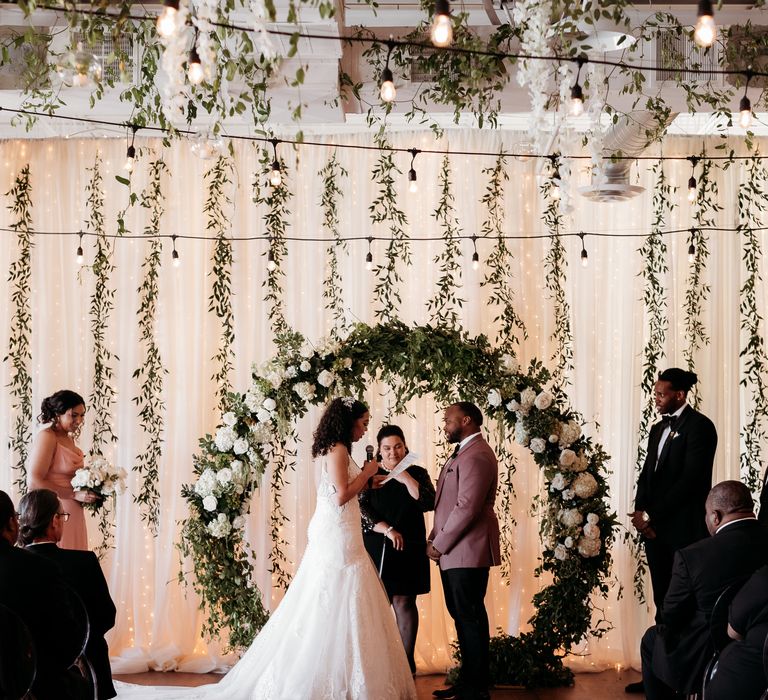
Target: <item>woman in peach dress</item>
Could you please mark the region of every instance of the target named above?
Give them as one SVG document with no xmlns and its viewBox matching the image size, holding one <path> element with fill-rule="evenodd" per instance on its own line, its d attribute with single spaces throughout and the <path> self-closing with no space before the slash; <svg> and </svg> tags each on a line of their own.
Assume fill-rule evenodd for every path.
<svg viewBox="0 0 768 700">
<path fill-rule="evenodd" d="M 44 426 L 36 435 L 31 448 L 28 466 L 28 489 L 46 488 L 54 491 L 60 498 L 63 512 L 70 514 L 59 546 L 66 549 L 88 550 L 88 542 L 83 503 L 92 503 L 98 500 L 98 496 L 88 491 L 74 492 L 71 481 L 77 469 L 83 466 L 84 455 L 75 442 L 85 417 L 85 407 L 83 398 L 75 392 L 68 390 L 61 390 L 43 400 L 39 420 Z"/>
</svg>

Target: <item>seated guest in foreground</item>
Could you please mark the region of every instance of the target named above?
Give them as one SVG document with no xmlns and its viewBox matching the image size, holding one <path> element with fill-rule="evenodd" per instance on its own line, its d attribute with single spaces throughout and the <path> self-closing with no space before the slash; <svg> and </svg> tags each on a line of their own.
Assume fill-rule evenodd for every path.
<svg viewBox="0 0 768 700">
<path fill-rule="evenodd" d="M 675 698 L 675 692 L 694 693 L 700 690 L 704 669 L 713 652 L 709 629 L 712 609 L 720 593 L 730 585 L 749 576 L 768 561 L 768 532 L 755 518 L 751 494 L 745 485 L 737 481 L 724 481 L 714 486 L 707 497 L 705 521 L 711 536 L 675 552 L 672 577 L 663 604 L 661 623 L 648 629 L 641 643 L 642 674 L 647 700 Z"/>
<path fill-rule="evenodd" d="M 80 597 L 85 606 L 90 624 L 90 634 L 85 654 L 93 666 L 96 675 L 99 700 L 115 697 L 116 693 L 112 682 L 107 643 L 103 637 L 115 624 L 116 609 L 110 595 L 107 584 L 96 555 L 90 551 L 61 549 L 58 545 L 65 529 L 67 516 L 56 493 L 47 489 L 36 489 L 23 496 L 19 505 L 19 541 L 32 553 L 53 561 L 60 567 L 65 580 Z"/>
<path fill-rule="evenodd" d="M 32 691 L 36 700 L 78 700 L 87 696 L 81 680 L 67 670 L 78 653 L 79 640 L 72 630 L 76 629 L 70 610 L 61 603 L 65 594 L 60 570 L 54 563 L 14 546 L 18 533 L 18 522 L 14 507 L 8 495 L 0 490 L 0 603 L 13 611 L 26 625 L 34 642 L 37 659 L 37 671 Z"/>
<path fill-rule="evenodd" d="M 768 566 L 763 566 L 746 582 L 734 599 L 730 607 L 728 633 L 736 641 L 727 646 L 719 656 L 716 673 L 706 688 L 706 697 L 710 700 L 758 700 L 768 686 L 763 666 L 763 647 L 768 631 Z"/>
</svg>

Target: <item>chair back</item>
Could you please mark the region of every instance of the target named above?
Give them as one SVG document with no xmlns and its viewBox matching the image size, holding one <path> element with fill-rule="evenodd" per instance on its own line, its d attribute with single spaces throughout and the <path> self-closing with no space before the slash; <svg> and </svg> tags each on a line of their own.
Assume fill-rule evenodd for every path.
<svg viewBox="0 0 768 700">
<path fill-rule="evenodd" d="M 62 584 L 60 589 L 65 597 L 61 604 L 68 609 L 70 614 L 72 638 L 76 642 L 72 651 L 72 656 L 69 666 L 73 666 L 84 653 L 90 636 L 90 622 L 86 607 L 78 593 L 70 586 L 66 584 Z"/>
<path fill-rule="evenodd" d="M 731 640 L 727 633 L 728 623 L 728 617 L 730 605 L 736 595 L 748 578 L 746 576 L 735 581 L 728 586 L 721 592 L 714 605 L 711 613 L 709 626 L 711 639 L 714 647 L 715 653 L 719 654 Z"/>
<path fill-rule="evenodd" d="M 36 653 L 33 639 L 26 625 L 18 615 L 8 607 L 0 604 L 0 665 L 0 699 L 5 700 L 18 700 L 25 697 L 29 692 L 36 676 Z"/>
</svg>

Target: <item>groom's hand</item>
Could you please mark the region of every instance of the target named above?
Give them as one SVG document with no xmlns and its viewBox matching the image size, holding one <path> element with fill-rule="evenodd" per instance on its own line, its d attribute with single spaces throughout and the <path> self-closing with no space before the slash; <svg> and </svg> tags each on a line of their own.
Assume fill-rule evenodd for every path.
<svg viewBox="0 0 768 700">
<path fill-rule="evenodd" d="M 442 554 L 440 551 L 435 548 L 431 541 L 427 543 L 426 552 L 427 556 L 433 561 L 438 562 Z"/>
</svg>

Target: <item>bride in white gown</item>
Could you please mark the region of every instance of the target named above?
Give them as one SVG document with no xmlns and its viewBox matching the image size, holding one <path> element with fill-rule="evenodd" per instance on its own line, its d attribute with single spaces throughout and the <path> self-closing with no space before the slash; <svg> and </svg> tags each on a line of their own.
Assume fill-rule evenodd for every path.
<svg viewBox="0 0 768 700">
<path fill-rule="evenodd" d="M 361 439 L 370 421 L 366 405 L 349 397 L 333 400 L 327 407 L 315 431 L 312 452 L 320 467 L 316 509 L 308 528 L 308 543 L 302 561 L 281 603 L 241 659 L 218 684 L 192 688 L 150 687 L 117 683 L 118 699 L 128 698 L 148 700 L 348 700 L 416 700 L 416 691 L 398 630 L 385 592 L 363 544 L 357 495 L 377 471 L 377 462 L 366 462 L 361 470 L 350 457 L 351 443 Z"/>
</svg>

